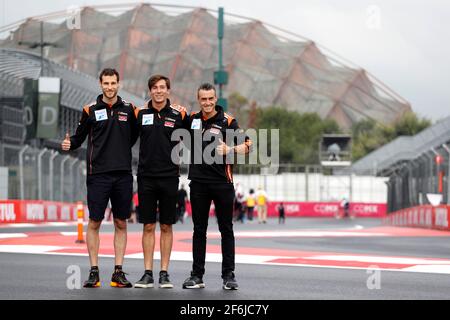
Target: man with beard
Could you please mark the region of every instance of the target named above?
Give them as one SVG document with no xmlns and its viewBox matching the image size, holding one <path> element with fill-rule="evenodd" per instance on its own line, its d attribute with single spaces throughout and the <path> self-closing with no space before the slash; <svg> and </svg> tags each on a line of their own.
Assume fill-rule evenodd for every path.
<svg viewBox="0 0 450 320">
<path fill-rule="evenodd" d="M 100 74 L 99 78 L 102 94 L 98 96 L 96 102 L 84 107 L 75 135 L 71 136 L 67 133 L 61 145 L 64 151 L 79 149 L 88 135 L 87 160 L 87 199 L 89 211 L 89 221 L 87 231 L 87 246 L 89 253 L 91 269 L 88 280 L 84 283 L 84 287 L 89 288 L 100 287 L 100 281 L 98 264 L 99 232 L 108 202 L 111 201 L 115 231 L 114 236 L 115 266 L 110 285 L 121 288 L 132 286 L 125 276 L 122 267 L 127 241 L 127 220 L 130 216 L 130 210 L 133 188 L 133 183 L 131 163 L 132 157 L 131 149 L 137 139 L 138 135 L 135 114 L 134 116 L 135 107 L 130 103 L 124 101 L 117 95 L 119 87 L 119 74 L 115 69 L 105 68 Z"/>
</svg>

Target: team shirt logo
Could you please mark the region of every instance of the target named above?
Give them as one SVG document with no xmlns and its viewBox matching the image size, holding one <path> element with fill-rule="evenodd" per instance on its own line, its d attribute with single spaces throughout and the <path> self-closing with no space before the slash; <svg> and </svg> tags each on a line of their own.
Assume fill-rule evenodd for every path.
<svg viewBox="0 0 450 320">
<path fill-rule="evenodd" d="M 200 129 L 201 127 L 201 119 L 193 119 L 191 126 L 191 129 Z"/>
<path fill-rule="evenodd" d="M 142 117 L 142 125 L 153 125 L 154 121 L 154 114 L 144 114 Z"/>
<path fill-rule="evenodd" d="M 100 110 L 96 110 L 95 113 L 96 121 L 104 121 L 108 119 L 106 109 L 102 109 Z"/>
<path fill-rule="evenodd" d="M 164 120 L 165 120 L 164 125 L 165 127 L 169 127 L 174 128 L 176 120 L 172 118 L 168 117 L 165 117 Z"/>
<path fill-rule="evenodd" d="M 126 123 L 128 116 L 128 114 L 123 112 L 118 112 L 118 120 L 121 121 L 125 121 Z"/>
</svg>

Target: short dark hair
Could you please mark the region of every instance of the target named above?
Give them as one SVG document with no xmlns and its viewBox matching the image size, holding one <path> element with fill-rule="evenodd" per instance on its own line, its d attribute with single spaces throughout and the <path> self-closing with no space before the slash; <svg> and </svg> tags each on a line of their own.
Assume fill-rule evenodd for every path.
<svg viewBox="0 0 450 320">
<path fill-rule="evenodd" d="M 117 78 L 117 82 L 121 81 L 120 80 L 120 77 L 118 71 L 116 69 L 112 68 L 106 68 L 102 70 L 99 76 L 99 81 L 102 82 L 102 77 L 105 76 L 111 76 L 115 75 Z"/>
<path fill-rule="evenodd" d="M 148 87 L 150 91 L 151 89 L 158 81 L 163 80 L 166 82 L 167 89 L 170 89 L 170 79 L 167 77 L 163 75 L 158 74 L 150 77 L 148 81 Z"/>
<path fill-rule="evenodd" d="M 201 90 L 210 91 L 208 90 L 213 90 L 216 96 L 216 90 L 215 86 L 210 83 L 204 83 L 200 85 L 197 91 L 197 98 L 199 95 L 199 91 Z"/>
</svg>

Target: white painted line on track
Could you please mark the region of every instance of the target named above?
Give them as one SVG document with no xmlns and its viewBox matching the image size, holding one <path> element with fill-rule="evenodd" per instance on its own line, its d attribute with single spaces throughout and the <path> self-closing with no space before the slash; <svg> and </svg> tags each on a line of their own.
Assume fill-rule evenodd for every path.
<svg viewBox="0 0 450 320">
<path fill-rule="evenodd" d="M 0 239 L 18 238 L 24 238 L 28 237 L 28 235 L 23 233 L 0 233 Z"/>
<path fill-rule="evenodd" d="M 331 261 L 354 261 L 372 263 L 397 264 L 420 265 L 446 265 L 450 266 L 450 260 L 438 259 L 425 259 L 419 258 L 401 257 L 379 256 L 369 256 L 347 255 L 320 255 L 316 256 L 301 257 L 304 259 L 318 260 Z"/>
<path fill-rule="evenodd" d="M 235 231 L 234 233 L 235 237 L 245 238 L 246 237 L 262 238 L 269 237 L 347 237 L 351 236 L 356 237 L 384 237 L 389 235 L 384 233 L 366 232 L 338 231 Z M 212 232 L 208 235 L 215 236 L 220 236 L 220 232 Z"/>
<path fill-rule="evenodd" d="M 50 251 L 52 251 L 64 249 L 64 247 L 53 246 L 31 245 L 0 245 L 0 252 L 7 253 L 39 253 L 44 254 Z"/>
<path fill-rule="evenodd" d="M 37 226 L 37 224 L 27 223 L 13 223 L 11 224 L 0 224 L 0 227 L 3 228 L 20 228 L 25 227 L 23 228 L 33 227 Z"/>
<path fill-rule="evenodd" d="M 333 265 L 305 264 L 289 263 L 267 262 L 276 259 L 289 259 L 293 257 L 247 255 L 237 254 L 235 260 L 237 264 L 250 264 L 272 266 L 283 266 L 292 267 L 315 268 L 341 269 L 352 270 L 367 270 L 370 268 L 364 267 L 360 267 Z M 49 246 L 13 245 L 0 245 L 0 252 L 9 253 L 21 253 L 66 256 L 77 256 L 88 257 L 88 253 L 75 253 L 53 252 L 52 251 L 65 249 L 63 247 Z M 440 265 L 433 264 L 429 265 L 418 265 L 400 269 L 384 268 L 379 268 L 380 271 L 407 272 L 420 273 L 445 274 L 450 274 L 450 265 Z M 192 261 L 192 252 L 172 252 L 171 260 L 176 261 Z M 221 263 L 222 259 L 221 254 L 206 254 L 206 262 L 212 262 Z M 125 259 L 143 259 L 143 254 L 141 253 L 125 255 Z M 99 254 L 100 257 L 114 258 L 115 255 Z M 155 252 L 154 260 L 160 260 L 160 252 Z"/>
</svg>

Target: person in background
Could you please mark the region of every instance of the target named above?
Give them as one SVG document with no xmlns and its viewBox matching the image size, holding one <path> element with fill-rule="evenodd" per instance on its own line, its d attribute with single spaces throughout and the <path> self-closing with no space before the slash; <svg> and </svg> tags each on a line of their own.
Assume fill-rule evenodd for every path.
<svg viewBox="0 0 450 320">
<path fill-rule="evenodd" d="M 267 223 L 267 203 L 268 199 L 267 195 L 265 191 L 262 187 L 259 187 L 257 192 L 256 195 L 257 206 L 258 216 L 258 223 Z"/>
<path fill-rule="evenodd" d="M 278 204 L 279 223 L 280 224 L 284 224 L 285 222 L 285 208 L 283 202 L 280 202 L 279 206 Z"/>
<path fill-rule="evenodd" d="M 340 205 L 343 215 L 344 218 L 346 218 L 350 217 L 349 211 L 350 205 L 349 201 L 344 197 L 341 202 Z"/>
<path fill-rule="evenodd" d="M 181 184 L 181 186 L 177 193 L 177 221 L 179 221 L 182 223 L 184 223 L 184 216 L 186 209 L 186 201 L 188 200 L 188 196 L 186 191 L 184 188 L 184 184 Z"/>
<path fill-rule="evenodd" d="M 249 190 L 249 195 L 248 195 L 246 200 L 247 216 L 248 221 L 253 221 L 253 216 L 254 208 L 256 203 L 254 195 L 254 190 L 252 189 Z"/>
<path fill-rule="evenodd" d="M 138 219 L 138 215 L 139 205 L 138 195 L 137 190 L 133 195 L 132 201 L 131 216 L 131 222 L 133 223 L 137 223 Z"/>
<path fill-rule="evenodd" d="M 244 224 L 244 217 L 245 219 L 244 210 L 244 194 L 243 189 L 240 183 L 238 181 L 236 184 L 235 190 L 234 209 L 234 213 L 235 221 L 239 221 Z"/>
</svg>

